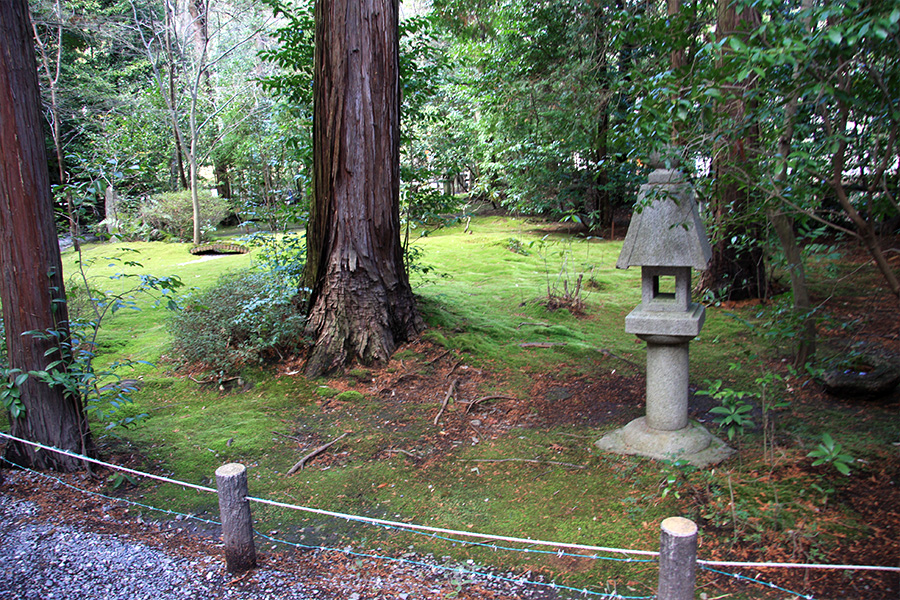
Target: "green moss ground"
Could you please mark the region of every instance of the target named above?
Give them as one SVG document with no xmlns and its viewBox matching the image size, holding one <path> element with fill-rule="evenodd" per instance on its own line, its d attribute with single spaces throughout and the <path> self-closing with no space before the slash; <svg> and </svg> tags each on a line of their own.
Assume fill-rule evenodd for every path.
<svg viewBox="0 0 900 600">
<path fill-rule="evenodd" d="M 170 369 L 165 310 L 141 298 L 141 312 L 121 311 L 105 322 L 100 337 L 98 362 L 137 358 L 157 363 L 121 375 L 141 377 L 143 385 L 126 414 L 148 413 L 151 417 L 135 430 L 119 432 L 120 442 L 98 430 L 100 441 L 115 446 L 124 443 L 144 457 L 147 467 L 188 482 L 210 485 L 216 467 L 236 460 L 249 466 L 251 495 L 330 510 L 488 533 L 626 548 L 656 549 L 660 520 L 673 514 L 701 517 L 686 499 L 691 489 L 705 489 L 711 495 L 710 536 L 728 536 L 739 528 L 721 515 L 731 515 L 725 471 L 694 475 L 662 463 L 600 454 L 591 444 L 602 432 L 572 425 L 546 429 L 514 429 L 501 438 L 472 445 L 464 442 L 438 460 L 418 465 L 401 454 L 386 454 L 385 449 L 434 434 L 429 405 L 386 409 L 375 394 L 340 398 L 339 383 L 251 370 L 243 375 L 253 386 L 246 391 L 225 393 L 203 387 Z M 622 242 L 579 239 L 550 231 L 548 223 L 501 217 L 474 218 L 466 234 L 461 227 L 448 228 L 416 241 L 424 251 L 424 261 L 449 277 L 414 282 L 428 326 L 423 338 L 465 355 L 467 363 L 497 374 L 498 393 L 523 394 L 536 374 L 551 372 L 560 377 L 602 377 L 609 373 L 607 352 L 643 365 L 644 346 L 624 331 L 624 317 L 640 300 L 640 271 L 614 269 Z M 643 565 L 501 551 L 357 525 L 269 507 L 253 506 L 258 530 L 308 544 L 348 544 L 403 553 L 409 548 L 501 567 L 544 571 L 562 583 L 604 592 L 611 580 L 638 593 L 653 593 L 656 570 Z M 747 324 L 763 319 L 758 308 L 730 309 L 711 307 L 701 336 L 691 344 L 691 382 L 700 387 L 704 379 L 724 379 L 736 389 L 748 389 L 762 368 L 757 360 L 772 350 Z M 180 277 L 186 288 L 209 286 L 223 271 L 249 266 L 252 256 L 233 255 L 200 262 L 183 244 L 128 244 L 144 267 L 129 271 Z M 128 494 L 148 504 L 192 514 L 216 516 L 216 497 L 172 486 L 143 482 Z M 844 424 L 846 413 L 832 415 L 853 452 L 865 453 L 873 441 L 866 431 L 885 438 L 898 435 L 896 422 L 874 416 L 874 426 Z M 88 273 L 104 289 L 123 291 L 128 281 L 108 278 L 124 268 L 99 258 L 118 254 L 116 244 L 86 247 L 84 259 L 97 258 Z M 584 315 L 545 308 L 547 289 L 562 294 L 564 278 L 572 289 L 578 274 L 584 274 Z M 289 478 L 284 474 L 307 451 L 348 431 L 353 432 L 330 456 Z M 744 485 L 736 493 L 740 507 L 765 494 L 814 496 L 803 478 L 794 489 Z M 822 426 L 784 417 L 783 430 L 811 447 Z M 518 457 L 582 465 L 584 470 L 544 463 L 475 462 Z M 748 511 L 741 522 L 742 533 L 752 534 L 758 520 Z M 63 262 L 69 277 L 75 273 L 75 254 L 67 252 Z M 320 404 L 337 396 L 342 409 L 325 411 Z M 740 442 L 744 448 L 757 448 L 761 441 L 754 434 Z M 415 349 L 401 349 L 396 359 L 416 360 Z M 520 344 L 537 342 L 559 344 L 539 351 Z M 383 425 L 399 418 L 408 424 L 400 431 Z M 363 372 L 347 375 L 352 384 L 366 379 Z M 745 365 L 740 371 L 727 371 L 729 362 Z M 747 597 L 760 597 L 760 589 L 750 587 Z"/>
</svg>

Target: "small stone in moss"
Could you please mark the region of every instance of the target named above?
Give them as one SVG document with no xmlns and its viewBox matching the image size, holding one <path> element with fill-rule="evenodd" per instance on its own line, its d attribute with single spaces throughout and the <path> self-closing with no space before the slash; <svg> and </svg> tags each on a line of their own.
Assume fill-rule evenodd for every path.
<svg viewBox="0 0 900 600">
<path fill-rule="evenodd" d="M 331 388 L 327 386 L 319 386 L 316 390 L 316 394 L 321 397 L 328 398 L 332 398 L 336 396 L 340 393 L 338 390 Z"/>
<path fill-rule="evenodd" d="M 404 349 L 395 353 L 392 358 L 396 360 L 403 360 L 420 358 L 422 355 L 409 349 Z"/>
<path fill-rule="evenodd" d="M 339 401 L 348 402 L 356 402 L 360 401 L 364 399 L 364 395 L 360 392 L 353 390 L 349 390 L 341 393 L 337 395 L 336 399 Z"/>
<path fill-rule="evenodd" d="M 346 374 L 360 382 L 367 382 L 371 381 L 372 377 L 370 371 L 363 369 L 353 369 Z"/>
</svg>

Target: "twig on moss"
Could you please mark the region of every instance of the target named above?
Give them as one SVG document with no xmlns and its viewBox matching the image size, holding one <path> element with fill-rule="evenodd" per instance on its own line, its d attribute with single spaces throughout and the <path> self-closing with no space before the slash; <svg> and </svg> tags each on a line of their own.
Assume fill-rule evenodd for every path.
<svg viewBox="0 0 900 600">
<path fill-rule="evenodd" d="M 384 451 L 389 454 L 394 453 L 399 453 L 408 456 L 417 460 L 421 460 L 421 457 L 409 451 L 401 449 L 388 449 Z"/>
<path fill-rule="evenodd" d="M 435 363 L 442 358 L 447 355 L 450 354 L 450 350 L 446 350 L 432 359 L 426 362 L 427 366 Z"/>
<path fill-rule="evenodd" d="M 446 408 L 448 404 L 450 399 L 454 394 L 459 381 L 458 377 L 451 382 L 451 383 L 444 398 L 441 406 L 439 411 L 435 417 L 433 423 L 435 426 L 438 425 L 439 420 Z"/>
<path fill-rule="evenodd" d="M 459 359 L 452 365 L 445 379 L 449 379 L 458 366 L 461 364 L 462 360 L 463 359 Z"/>
<path fill-rule="evenodd" d="M 484 401 L 501 399 L 506 400 L 517 400 L 517 398 L 511 396 L 501 395 L 487 395 L 469 402 L 461 403 L 465 405 L 466 407 L 464 412 L 467 414 L 471 411 L 472 407 Z"/>
<path fill-rule="evenodd" d="M 302 469 L 308 461 L 333 445 L 348 435 L 351 432 L 346 432 L 334 440 L 315 449 L 303 457 L 293 466 L 288 470 L 287 475 L 289 476 Z"/>
<path fill-rule="evenodd" d="M 612 357 L 619 360 L 631 365 L 636 368 L 639 372 L 643 372 L 643 368 L 638 364 L 628 359 L 618 355 L 612 352 L 607 349 L 602 348 L 598 348 L 597 351 L 601 353 L 602 355 Z"/>
<path fill-rule="evenodd" d="M 293 441 L 297 443 L 302 445 L 304 442 L 300 439 L 294 436 L 293 436 L 276 431 L 273 430 L 272 433 L 276 435 L 280 436 Z"/>
</svg>

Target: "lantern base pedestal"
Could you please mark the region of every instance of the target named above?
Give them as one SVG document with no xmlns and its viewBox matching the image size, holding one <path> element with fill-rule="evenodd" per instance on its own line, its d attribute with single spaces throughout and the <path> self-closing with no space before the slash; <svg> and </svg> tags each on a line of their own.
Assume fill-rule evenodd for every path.
<svg viewBox="0 0 900 600">
<path fill-rule="evenodd" d="M 667 431 L 650 428 L 647 424 L 645 417 L 639 417 L 620 429 L 612 431 L 596 442 L 596 446 L 602 450 L 621 454 L 642 456 L 659 460 L 684 461 L 698 468 L 702 468 L 721 462 L 733 454 L 734 450 L 727 446 L 724 442 L 713 436 L 701 425 L 692 421 L 684 428 L 673 431 Z"/>
</svg>

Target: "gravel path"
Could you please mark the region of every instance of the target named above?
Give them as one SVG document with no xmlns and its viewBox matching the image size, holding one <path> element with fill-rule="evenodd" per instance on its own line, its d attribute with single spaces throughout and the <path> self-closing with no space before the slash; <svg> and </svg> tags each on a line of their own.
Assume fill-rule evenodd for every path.
<svg viewBox="0 0 900 600">
<path fill-rule="evenodd" d="M 178 530 L 175 534 L 159 524 L 111 518 L 101 503 L 86 506 L 82 498 L 65 499 L 65 487 L 48 485 L 32 473 L 4 471 L 6 480 L 0 487 L 0 600 L 50 600 L 57 599 L 110 600 L 231 599 L 338 600 L 389 599 L 404 600 L 454 597 L 460 599 L 551 599 L 557 596 L 544 588 L 437 568 L 441 561 L 420 555 L 413 559 L 435 567 L 356 559 L 333 552 L 310 551 L 260 555 L 260 567 L 241 578 L 225 572 L 221 550 L 215 542 L 196 538 Z"/>
</svg>

